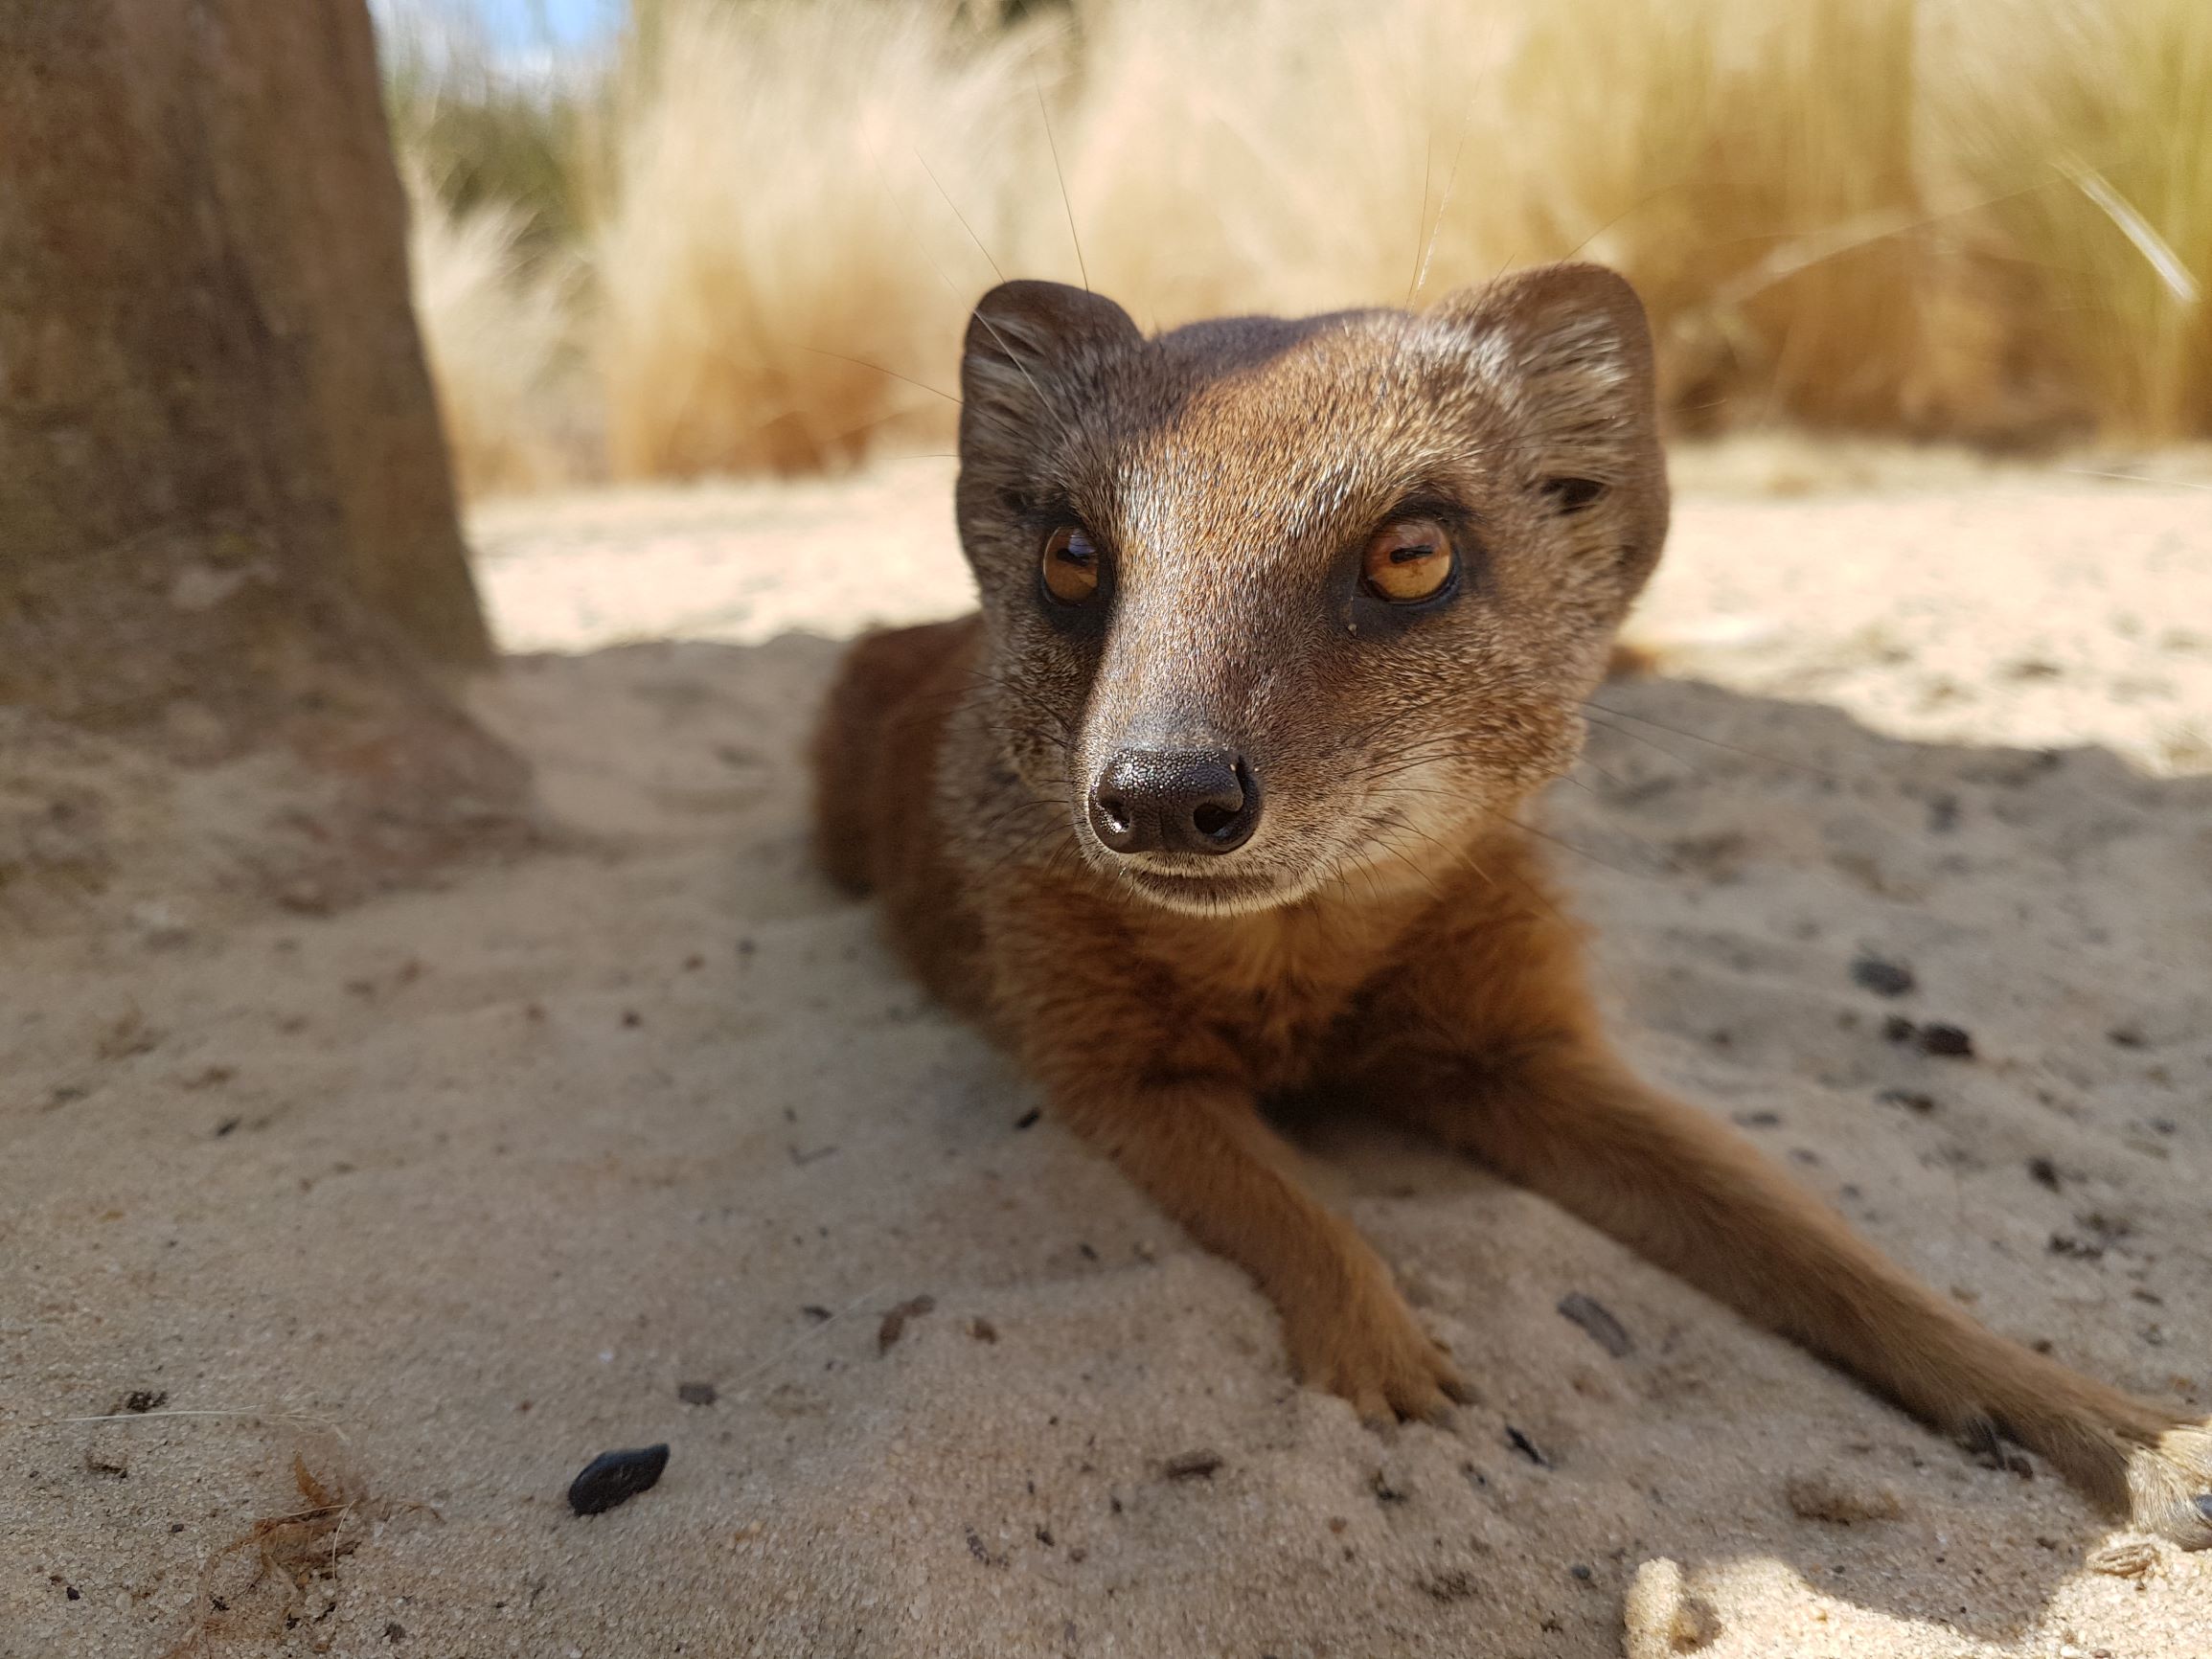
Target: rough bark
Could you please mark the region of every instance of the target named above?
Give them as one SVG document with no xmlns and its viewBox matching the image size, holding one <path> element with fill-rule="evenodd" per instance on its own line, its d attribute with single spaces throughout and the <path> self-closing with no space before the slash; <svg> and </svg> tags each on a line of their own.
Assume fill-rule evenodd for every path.
<svg viewBox="0 0 2212 1659">
<path fill-rule="evenodd" d="M 466 563 L 445 455 L 408 294 L 403 199 L 390 150 L 365 0 L 0 0 L 0 923 L 30 896 L 204 887 L 170 852 L 188 846 L 200 875 L 316 907 L 414 876 L 456 849 L 510 837 L 520 824 L 523 768 L 459 711 L 449 670 L 490 661 L 491 648 Z"/>
<path fill-rule="evenodd" d="M 182 692 L 215 707 L 297 683 L 319 666 L 367 665 L 409 652 L 447 665 L 485 661 L 490 646 L 467 574 L 437 418 L 407 296 L 403 198 L 390 153 L 363 0 L 0 0 L 0 698 L 97 724 L 136 721 Z"/>
</svg>

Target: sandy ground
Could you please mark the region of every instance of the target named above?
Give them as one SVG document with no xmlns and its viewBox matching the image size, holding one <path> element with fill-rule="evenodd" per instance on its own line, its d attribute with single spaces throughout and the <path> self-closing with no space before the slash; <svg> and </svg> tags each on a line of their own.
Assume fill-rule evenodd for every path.
<svg viewBox="0 0 2212 1659">
<path fill-rule="evenodd" d="M 1292 1387 L 1265 1304 L 1046 1121 L 1021 1080 L 901 981 L 856 909 L 808 871 L 792 747 L 834 654 L 818 633 L 958 605 L 941 465 L 918 463 L 851 486 L 653 493 L 499 509 L 478 518 L 487 587 L 510 645 L 544 652 L 672 630 L 717 640 L 522 657 L 476 694 L 481 715 L 535 760 L 560 847 L 324 917 L 196 888 L 204 848 L 0 943 L 0 1656 L 310 1653 L 616 1659 L 651 1655 L 1597 1655 L 1662 1653 L 1670 1620 L 1715 1656 L 2212 1655 L 2212 1561 L 2114 1534 L 2054 1479 L 1989 1469 L 1539 1202 L 1426 1148 L 1354 1125 L 1314 1132 L 1315 1164 L 1483 1389 L 1454 1427 L 1375 1436 L 1340 1403 Z M 1602 981 L 1627 1046 L 1654 1076 L 1730 1115 L 1907 1262 L 1998 1327 L 2149 1395 L 2212 1411 L 2212 502 L 2201 487 L 2006 473 L 1780 500 L 1715 483 L 1685 497 L 1669 566 L 1636 627 L 1681 677 L 1609 686 L 1589 759 L 1552 807 L 1563 871 L 1602 936 Z M 667 1442 L 658 1487 L 604 1516 L 571 1516 L 561 1492 L 593 1454 Z M 1968 1027 L 1976 1058 L 1930 1057 L 1882 1036 L 1892 1013 Z M 1852 980 L 1865 951 L 1911 966 L 1919 989 L 1887 1000 Z M 1629 1338 L 1617 1354 L 1556 1310 L 1574 1292 L 1603 1304 Z M 251 775 L 227 779 L 239 835 L 267 803 Z"/>
</svg>

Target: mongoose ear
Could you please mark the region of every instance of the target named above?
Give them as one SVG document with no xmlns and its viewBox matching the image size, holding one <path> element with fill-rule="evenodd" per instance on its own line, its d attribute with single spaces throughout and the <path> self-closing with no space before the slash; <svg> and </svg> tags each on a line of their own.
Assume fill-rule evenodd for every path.
<svg viewBox="0 0 2212 1659">
<path fill-rule="evenodd" d="M 1475 370 L 1495 382 L 1500 396 L 1559 451 L 1558 466 L 1570 471 L 1578 451 L 1625 459 L 1656 446 L 1656 401 L 1653 344 L 1644 309 L 1630 283 L 1609 269 L 1589 263 L 1563 263 L 1522 270 L 1443 300 L 1438 312 L 1463 328 L 1473 350 Z"/>
<path fill-rule="evenodd" d="M 1603 553 L 1633 590 L 1650 575 L 1664 542 L 1669 515 L 1669 492 L 1658 431 L 1653 351 L 1643 307 L 1627 281 L 1600 265 L 1564 263 L 1526 270 L 1441 301 L 1439 308 L 1467 341 L 1469 366 L 1527 443 L 1542 511 L 1562 524 L 1575 544 Z"/>
<path fill-rule="evenodd" d="M 1053 420 L 1055 394 L 1086 380 L 1104 357 L 1141 339 L 1140 331 L 1125 310 L 1106 298 L 1074 286 L 1043 281 L 1015 280 L 992 288 L 980 299 L 967 330 L 962 371 L 962 448 L 965 456 L 979 445 L 1027 444 L 1038 428 Z"/>
</svg>

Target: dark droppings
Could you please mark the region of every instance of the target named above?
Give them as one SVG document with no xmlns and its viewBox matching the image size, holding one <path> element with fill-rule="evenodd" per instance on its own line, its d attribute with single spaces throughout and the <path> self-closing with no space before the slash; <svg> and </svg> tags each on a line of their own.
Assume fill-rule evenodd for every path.
<svg viewBox="0 0 2212 1659">
<path fill-rule="evenodd" d="M 1582 1329 L 1609 1354 L 1617 1359 L 1632 1352 L 1633 1343 L 1628 1331 L 1608 1309 L 1593 1299 L 1579 1292 L 1567 1294 L 1557 1306 L 1558 1312 Z"/>
<path fill-rule="evenodd" d="M 1532 1440 L 1522 1431 L 1516 1426 L 1507 1423 L 1504 1431 L 1507 1443 L 1513 1450 L 1539 1467 L 1551 1468 L 1550 1461 Z"/>
<path fill-rule="evenodd" d="M 1210 1479 L 1225 1461 L 1219 1453 L 1206 1449 L 1199 1449 L 1177 1454 L 1168 1459 L 1163 1466 L 1167 1478 L 1175 1481 L 1186 1481 L 1197 1479 Z"/>
<path fill-rule="evenodd" d="M 2037 1156 L 2029 1159 L 2027 1167 L 2031 1179 L 2053 1192 L 2059 1192 L 2061 1185 L 2061 1177 L 2054 1161 L 2046 1156 Z"/>
<path fill-rule="evenodd" d="M 1919 1045 L 1924 1052 L 1932 1056 L 1954 1057 L 1972 1057 L 1975 1052 L 1972 1036 L 1965 1029 L 1951 1024 L 1937 1022 L 1921 1027 L 1918 1037 Z"/>
<path fill-rule="evenodd" d="M 670 1445 L 662 1443 L 644 1448 L 611 1451 L 595 1458 L 577 1476 L 566 1492 L 568 1504 L 578 1516 L 602 1513 L 651 1489 L 661 1478 L 670 1457 Z"/>
<path fill-rule="evenodd" d="M 1858 985 L 1880 995 L 1890 997 L 1905 994 L 1917 987 L 1915 972 L 1907 965 L 1873 955 L 1865 955 L 1855 960 L 1850 966 L 1851 977 Z"/>
<path fill-rule="evenodd" d="M 1971 1034 L 1955 1024 L 1935 1022 L 1920 1025 L 1901 1015 L 1890 1015 L 1884 1021 L 1881 1031 L 1884 1038 L 1893 1043 L 1914 1045 L 1925 1054 L 1936 1057 L 1973 1058 L 1975 1051 Z"/>
<path fill-rule="evenodd" d="M 908 1321 L 933 1311 L 936 1305 L 933 1296 L 924 1294 L 910 1299 L 890 1309 L 882 1316 L 878 1334 L 878 1353 L 885 1352 L 901 1340 Z"/>
</svg>

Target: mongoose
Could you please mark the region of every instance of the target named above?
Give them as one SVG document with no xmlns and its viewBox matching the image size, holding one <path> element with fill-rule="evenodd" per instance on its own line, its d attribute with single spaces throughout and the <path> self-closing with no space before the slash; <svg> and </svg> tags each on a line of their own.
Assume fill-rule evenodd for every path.
<svg viewBox="0 0 2212 1659">
<path fill-rule="evenodd" d="M 1107 298 L 1053 283 L 1007 282 L 981 300 L 966 332 L 956 517 L 980 591 L 979 615 L 862 638 L 848 654 L 814 750 L 818 850 L 834 879 L 878 896 L 890 939 L 925 984 L 1014 1053 L 1060 1116 L 1203 1244 L 1243 1265 L 1275 1305 L 1296 1373 L 1375 1420 L 1444 1417 L 1466 1385 L 1366 1241 L 1307 1191 L 1261 1108 L 1293 1097 L 1387 1116 L 1482 1161 L 1845 1370 L 1931 1425 L 1989 1448 L 2001 1434 L 2043 1455 L 2094 1498 L 2188 1547 L 2212 1545 L 2212 1428 L 2079 1375 L 1992 1333 L 1902 1271 L 1719 1120 L 1638 1081 L 1600 1033 L 1577 939 L 1516 810 L 1575 760 L 1617 625 L 1658 559 L 1670 512 L 1647 324 L 1630 284 L 1602 267 L 1569 263 L 1514 274 L 1427 308 L 1208 321 L 1148 337 Z"/>
</svg>

